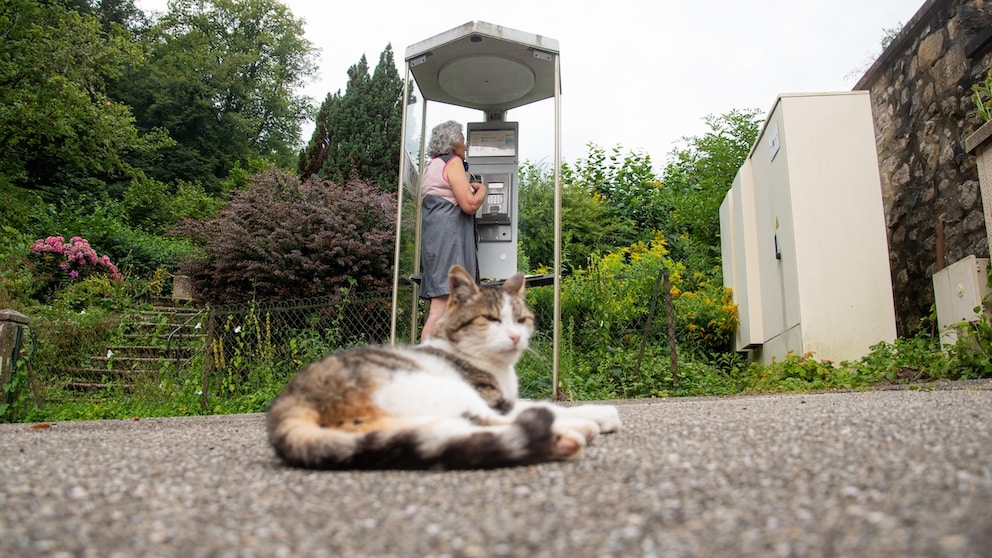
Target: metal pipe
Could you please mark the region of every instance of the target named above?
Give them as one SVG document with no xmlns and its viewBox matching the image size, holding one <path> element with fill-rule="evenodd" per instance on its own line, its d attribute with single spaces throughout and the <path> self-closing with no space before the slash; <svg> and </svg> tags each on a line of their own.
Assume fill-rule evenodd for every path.
<svg viewBox="0 0 992 558">
<path fill-rule="evenodd" d="M 557 399 L 559 395 L 560 349 L 561 319 L 561 268 L 562 222 L 561 199 L 561 111 L 560 54 L 555 54 L 554 59 L 555 63 L 554 76 L 555 81 L 554 90 L 555 105 L 554 126 L 555 143 L 554 152 L 554 278 L 553 325 L 553 341 L 552 398 Z"/>
<path fill-rule="evenodd" d="M 413 276 L 421 275 L 421 262 L 422 230 L 421 183 L 422 173 L 425 167 L 425 161 L 427 117 L 427 100 L 424 99 L 422 105 L 420 143 L 417 164 L 418 175 L 414 216 L 415 214 L 415 235 L 413 261 Z M 417 343 L 419 319 L 418 311 L 419 283 L 413 282 L 410 306 L 410 334 L 409 343 L 412 345 Z"/>
<path fill-rule="evenodd" d="M 401 237 L 405 167 L 406 143 L 407 108 L 410 80 L 409 62 L 407 63 L 404 78 L 403 102 L 401 112 L 401 138 L 399 158 L 397 197 L 397 213 L 396 217 L 393 273 L 392 306 L 390 332 L 390 345 L 395 345 L 396 335 L 400 262 Z"/>
</svg>

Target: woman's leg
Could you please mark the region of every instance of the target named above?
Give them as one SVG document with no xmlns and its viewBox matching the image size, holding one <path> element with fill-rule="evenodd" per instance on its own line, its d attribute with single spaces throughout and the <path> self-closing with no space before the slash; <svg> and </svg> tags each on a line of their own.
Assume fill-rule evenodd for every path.
<svg viewBox="0 0 992 558">
<path fill-rule="evenodd" d="M 431 299 L 428 311 L 428 315 L 422 331 L 421 342 L 427 340 L 432 332 L 437 322 L 444 313 L 448 301 L 449 295 L 441 295 Z"/>
</svg>

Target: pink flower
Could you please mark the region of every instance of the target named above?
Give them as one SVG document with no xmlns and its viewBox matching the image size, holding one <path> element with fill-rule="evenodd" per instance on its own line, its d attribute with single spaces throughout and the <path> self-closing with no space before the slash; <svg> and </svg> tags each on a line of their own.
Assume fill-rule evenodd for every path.
<svg viewBox="0 0 992 558">
<path fill-rule="evenodd" d="M 116 268 L 107 255 L 99 256 L 86 239 L 78 236 L 71 237 L 70 242 L 65 242 L 64 237 L 58 236 L 51 236 L 37 240 L 30 247 L 30 252 L 41 257 L 43 265 L 53 265 L 73 279 L 91 275 L 105 268 L 111 281 L 123 281 L 124 277 Z M 61 255 L 61 258 L 46 256 L 46 254 Z M 89 266 L 98 266 L 96 270 Z"/>
</svg>

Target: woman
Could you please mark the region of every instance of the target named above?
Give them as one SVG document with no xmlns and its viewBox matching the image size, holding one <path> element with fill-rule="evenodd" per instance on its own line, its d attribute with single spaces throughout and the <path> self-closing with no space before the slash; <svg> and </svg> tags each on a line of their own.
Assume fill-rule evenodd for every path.
<svg viewBox="0 0 992 558">
<path fill-rule="evenodd" d="M 461 125 L 455 121 L 448 121 L 434 126 L 428 148 L 429 162 L 424 171 L 421 181 L 422 207 L 422 279 L 420 289 L 421 297 L 429 300 L 428 315 L 421 336 L 421 342 L 428 338 L 445 310 L 449 298 L 448 272 L 453 265 L 462 265 L 478 280 L 477 242 L 475 231 L 475 214 L 485 199 L 486 189 L 482 183 L 469 183 L 465 158 L 466 147 Z"/>
</svg>

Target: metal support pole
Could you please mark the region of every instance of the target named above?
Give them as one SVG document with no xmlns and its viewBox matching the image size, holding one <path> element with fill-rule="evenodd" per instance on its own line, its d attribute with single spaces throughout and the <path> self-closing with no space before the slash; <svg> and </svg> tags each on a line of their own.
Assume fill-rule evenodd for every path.
<svg viewBox="0 0 992 558">
<path fill-rule="evenodd" d="M 422 174 L 418 178 L 416 191 L 415 216 L 415 235 L 413 265 L 413 275 L 421 275 L 422 221 L 422 206 L 420 177 Z M 410 335 L 409 342 L 412 346 L 418 342 L 419 316 L 418 308 L 419 290 L 419 283 L 413 283 L 410 305 Z M 424 168 L 426 148 L 426 134 L 427 100 L 422 103 L 420 146 L 417 165 L 418 172 L 422 173 Z"/>
<path fill-rule="evenodd" d="M 554 58 L 555 67 L 554 74 L 555 83 L 554 88 L 555 107 L 554 124 L 555 143 L 554 154 L 554 283 L 553 320 L 553 359 L 552 398 L 559 399 L 559 393 L 561 314 L 561 247 L 562 243 L 561 180 L 561 112 L 560 107 L 561 95 L 560 72 L 560 55 L 556 54 Z"/>
<path fill-rule="evenodd" d="M 403 102 L 401 112 L 401 140 L 399 158 L 397 196 L 397 212 L 396 217 L 393 274 L 392 305 L 390 332 L 390 345 L 395 345 L 396 337 L 399 280 L 401 244 L 401 227 L 402 221 L 405 167 L 406 146 L 407 104 L 409 100 L 409 65 L 407 63 L 404 78 Z"/>
</svg>

